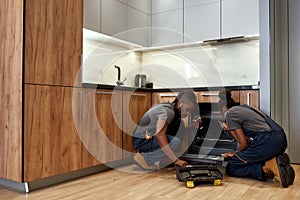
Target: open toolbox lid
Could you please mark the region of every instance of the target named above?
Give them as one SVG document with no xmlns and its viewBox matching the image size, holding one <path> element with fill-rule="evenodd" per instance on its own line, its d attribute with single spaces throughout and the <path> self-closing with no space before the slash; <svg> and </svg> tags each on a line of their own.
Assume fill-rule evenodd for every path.
<svg viewBox="0 0 300 200">
<path fill-rule="evenodd" d="M 223 165 L 224 159 L 225 158 L 221 156 L 207 155 L 195 154 L 185 153 L 179 158 L 186 161 L 191 164 L 193 163 L 202 164 L 220 165 Z"/>
</svg>

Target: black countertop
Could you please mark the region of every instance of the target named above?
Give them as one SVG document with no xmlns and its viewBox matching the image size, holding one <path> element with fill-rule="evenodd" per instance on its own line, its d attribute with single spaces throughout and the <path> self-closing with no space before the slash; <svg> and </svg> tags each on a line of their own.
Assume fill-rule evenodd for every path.
<svg viewBox="0 0 300 200">
<path fill-rule="evenodd" d="M 150 88 L 140 88 L 136 87 L 120 86 L 109 85 L 99 84 L 83 83 L 82 86 L 83 88 L 100 89 L 117 90 L 130 91 L 149 92 L 177 92 L 185 90 L 189 90 L 193 89 L 195 92 L 200 91 L 218 91 L 223 89 L 236 90 L 255 90 L 259 89 L 259 86 L 257 85 L 248 85 L 234 86 L 230 86 L 210 87 L 204 87 L 184 88 L 160 88 L 156 89 Z"/>
</svg>

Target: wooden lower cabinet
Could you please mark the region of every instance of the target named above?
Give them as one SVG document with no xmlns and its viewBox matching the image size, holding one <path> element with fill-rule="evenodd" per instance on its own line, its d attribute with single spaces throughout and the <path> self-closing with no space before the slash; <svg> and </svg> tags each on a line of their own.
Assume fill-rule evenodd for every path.
<svg viewBox="0 0 300 200">
<path fill-rule="evenodd" d="M 196 91 L 194 92 L 197 98 L 197 101 L 203 103 L 213 102 L 216 103 L 219 101 L 219 96 L 218 98 L 219 91 L 213 90 L 211 91 Z M 152 95 L 152 103 L 155 104 L 170 101 L 168 102 L 172 102 L 175 99 L 179 92 L 154 92 Z M 233 92 L 232 90 L 232 98 L 237 102 L 239 102 L 240 98 L 240 95 L 238 90 L 234 90 Z"/>
<path fill-rule="evenodd" d="M 218 95 L 219 93 L 219 91 L 198 91 L 200 92 L 196 92 L 197 97 L 198 101 L 198 102 L 205 103 L 211 102 L 216 103 L 218 103 L 220 99 Z M 239 102 L 240 98 L 239 100 L 239 91 L 232 91 L 231 93 L 232 95 L 232 99 L 233 97 L 234 101 Z"/>
<path fill-rule="evenodd" d="M 151 107 L 151 93 L 149 92 L 139 92 L 123 91 L 123 151 L 123 158 L 129 157 L 134 150 L 133 151 L 132 144 L 132 134 L 137 124 L 146 111 Z"/>
<path fill-rule="evenodd" d="M 25 84 L 24 132 L 24 182 L 28 182 L 80 169 L 82 168 L 82 144 L 75 123 L 79 122 L 77 118 L 75 121 L 73 116 L 80 116 L 72 113 L 79 113 L 76 107 L 73 111 L 72 104 L 72 93 L 80 94 L 80 89 L 70 88 L 72 87 L 47 86 L 29 85 Z"/>
<path fill-rule="evenodd" d="M 247 104 L 256 108 L 259 108 L 259 90 L 255 89 L 253 90 L 232 90 L 231 95 L 232 93 L 232 97 L 235 102 L 239 102 L 241 104 Z M 219 100 L 218 93 L 219 95 L 219 90 L 212 90 L 210 91 L 196 91 L 195 93 L 197 97 L 198 102 L 203 103 L 207 103 L 211 102 L 214 103 L 218 103 L 220 99 Z M 153 104 L 170 101 L 171 102 L 174 100 L 178 93 L 172 92 L 153 92 L 152 96 L 152 100 Z"/>
<path fill-rule="evenodd" d="M 153 105 L 152 101 L 153 95 L 151 92 L 145 92 L 81 88 L 25 84 L 24 89 L 24 113 L 23 152 L 22 173 L 23 175 L 22 182 L 29 182 L 101 164 L 128 158 L 134 151 L 132 147 L 132 134 L 138 122 L 145 112 Z M 241 90 L 233 92 L 233 98 L 241 104 L 245 103 L 257 108 L 259 105 L 259 90 Z M 162 95 L 156 93 L 157 98 L 156 103 L 162 102 L 175 98 L 175 94 Z"/>
<path fill-rule="evenodd" d="M 235 102 L 239 102 L 242 106 L 242 104 L 247 104 L 251 106 L 259 109 L 259 90 L 232 90 L 231 95 L 232 93 L 232 97 Z M 219 99 L 218 95 L 219 91 L 198 91 L 200 92 L 196 92 L 198 99 L 199 102 L 212 102 L 216 103 L 220 100 Z"/>
<path fill-rule="evenodd" d="M 153 106 L 155 104 L 166 102 L 173 102 L 178 94 L 180 92 L 153 92 L 152 95 L 152 102 Z"/>
<path fill-rule="evenodd" d="M 98 164 L 105 163 L 122 159 L 122 91 L 88 89 L 84 88 L 83 91 L 83 107 L 82 111 L 83 121 L 83 130 L 82 139 L 84 147 L 83 156 L 83 168 L 93 166 Z"/>
<path fill-rule="evenodd" d="M 253 107 L 258 109 L 260 108 L 259 105 L 259 90 L 240 90 L 240 104 L 247 104 Z"/>
</svg>

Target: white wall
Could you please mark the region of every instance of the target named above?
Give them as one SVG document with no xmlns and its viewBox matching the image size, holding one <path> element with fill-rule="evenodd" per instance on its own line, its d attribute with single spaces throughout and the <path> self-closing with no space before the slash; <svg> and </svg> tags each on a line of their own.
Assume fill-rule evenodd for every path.
<svg viewBox="0 0 300 200">
<path fill-rule="evenodd" d="M 118 74 L 115 65 L 119 66 L 121 69 L 121 80 L 124 80 L 124 78 L 127 78 L 123 85 L 128 86 L 133 86 L 135 82 L 133 82 L 135 74 L 140 73 L 141 69 L 141 54 L 124 48 L 108 44 L 109 43 L 90 40 L 85 39 L 83 46 L 83 67 L 82 71 L 83 73 L 82 82 L 85 83 L 102 84 L 111 85 L 115 85 L 118 78 Z"/>
<path fill-rule="evenodd" d="M 124 83 L 125 86 L 134 86 L 134 79 L 135 75 L 141 73 L 147 75 L 147 82 L 154 82 L 154 88 L 171 88 L 194 87 L 232 86 L 241 85 L 257 85 L 259 80 L 259 40 L 242 41 L 230 43 L 216 44 L 208 44 L 182 48 L 172 48 L 172 50 L 149 51 L 141 53 L 118 47 L 101 42 L 86 40 L 84 43 L 84 59 L 83 82 L 92 83 L 114 85 L 117 79 L 117 71 L 113 65 L 117 65 L 121 67 L 121 81 L 125 76 L 127 79 Z"/>
<path fill-rule="evenodd" d="M 200 45 L 193 47 L 184 48 L 162 51 L 143 53 L 142 60 L 142 71 L 149 77 L 149 81 L 154 82 L 154 88 L 169 88 L 192 87 L 205 87 L 224 86 L 247 85 L 257 85 L 259 78 L 259 44 L 258 40 L 251 40 L 253 41 L 211 45 Z"/>
</svg>

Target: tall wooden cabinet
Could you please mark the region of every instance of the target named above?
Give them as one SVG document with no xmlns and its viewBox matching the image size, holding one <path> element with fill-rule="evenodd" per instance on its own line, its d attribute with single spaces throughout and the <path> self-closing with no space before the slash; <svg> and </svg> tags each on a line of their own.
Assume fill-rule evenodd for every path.
<svg viewBox="0 0 300 200">
<path fill-rule="evenodd" d="M 1 110 L 0 121 L 0 177 L 17 181 L 22 181 L 22 93 L 23 95 L 22 86 L 22 70 L 23 48 L 23 0 L 2 0 L 0 6 L 0 74 L 1 77 L 0 82 L 0 94 L 1 92 L 0 101 L 0 106 Z"/>
<path fill-rule="evenodd" d="M 24 100 L 25 104 L 24 117 L 24 132 L 23 136 L 24 146 L 24 174 L 23 181 L 27 182 L 76 170 L 82 168 L 81 154 L 82 148 L 78 131 L 73 121 L 72 98 L 73 94 L 76 90 L 75 80 L 77 75 L 80 71 L 82 48 L 82 15 L 83 4 L 82 0 L 26 0 L 25 9 L 25 25 L 24 72 Z"/>
<path fill-rule="evenodd" d="M 28 182 L 76 170 L 82 168 L 82 145 L 80 141 L 80 133 L 77 128 L 76 110 L 72 106 L 73 94 L 77 94 L 79 89 L 74 82 L 80 69 L 82 49 L 82 18 L 83 0 L 17 0 L 13 1 L 4 0 L 0 7 L 0 37 L 1 43 L 0 48 L 1 83 L 1 108 L 2 112 L 0 126 L 1 130 L 0 137 L 0 178 L 6 179 L 18 182 Z"/>
</svg>

